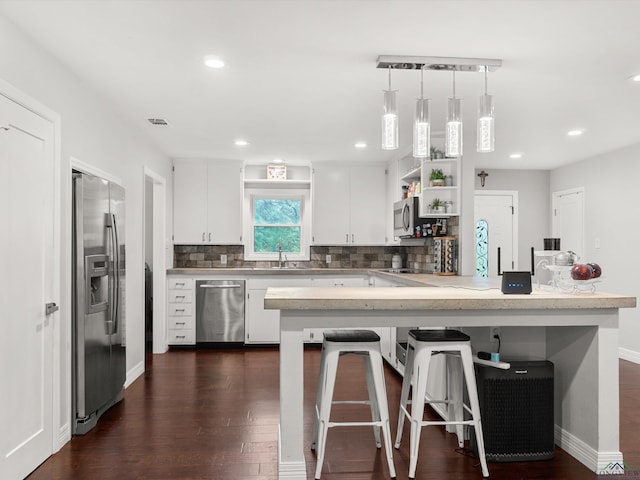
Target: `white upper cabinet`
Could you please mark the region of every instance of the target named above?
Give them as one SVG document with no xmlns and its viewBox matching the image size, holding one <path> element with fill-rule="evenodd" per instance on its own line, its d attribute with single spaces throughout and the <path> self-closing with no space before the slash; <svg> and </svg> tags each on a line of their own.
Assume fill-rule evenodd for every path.
<svg viewBox="0 0 640 480">
<path fill-rule="evenodd" d="M 385 244 L 386 175 L 384 165 L 352 166 L 328 164 L 314 164 L 313 243 L 317 245 L 380 245 Z"/>
<path fill-rule="evenodd" d="M 176 162 L 174 170 L 174 244 L 241 244 L 242 214 L 242 185 L 241 164 L 233 161 L 199 162 Z"/>
</svg>

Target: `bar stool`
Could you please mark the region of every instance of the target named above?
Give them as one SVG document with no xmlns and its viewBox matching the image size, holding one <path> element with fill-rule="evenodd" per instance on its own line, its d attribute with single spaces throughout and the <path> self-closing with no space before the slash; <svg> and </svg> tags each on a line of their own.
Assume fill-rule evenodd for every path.
<svg viewBox="0 0 640 480">
<path fill-rule="evenodd" d="M 402 386 L 398 425 L 395 448 L 400 448 L 405 417 L 411 422 L 409 478 L 415 478 L 421 430 L 422 426 L 439 425 L 456 425 L 459 443 L 463 442 L 463 425 L 470 425 L 474 427 L 483 477 L 489 476 L 485 455 L 478 397 L 470 341 L 470 337 L 458 330 L 411 330 L 409 333 L 404 377 Z M 427 397 L 427 379 L 431 356 L 439 353 L 456 354 L 460 356 L 466 384 L 470 408 L 464 404 L 461 392 L 454 399 L 436 400 Z M 424 421 L 423 416 L 425 402 L 426 404 L 440 403 L 454 407 L 447 413 L 452 412 L 454 418 L 446 418 L 440 421 Z M 464 409 L 471 415 L 471 419 L 463 420 Z M 408 400 L 410 388 L 412 392 L 412 399 Z M 411 403 L 411 413 L 406 407 Z"/>
<path fill-rule="evenodd" d="M 316 450 L 317 460 L 315 478 L 320 479 L 324 458 L 328 429 L 337 426 L 349 426 L 372 425 L 377 448 L 381 448 L 380 429 L 382 432 L 391 479 L 396 477 L 392 454 L 388 407 L 382 359 L 380 345 L 380 337 L 372 330 L 326 330 L 324 334 L 321 358 L 316 404 L 316 413 L 313 438 L 311 448 Z M 333 401 L 333 395 L 339 357 L 348 354 L 362 355 L 364 360 L 369 399 L 365 401 Z M 332 404 L 366 404 L 370 405 L 372 420 L 368 422 L 330 422 L 330 415 Z"/>
</svg>

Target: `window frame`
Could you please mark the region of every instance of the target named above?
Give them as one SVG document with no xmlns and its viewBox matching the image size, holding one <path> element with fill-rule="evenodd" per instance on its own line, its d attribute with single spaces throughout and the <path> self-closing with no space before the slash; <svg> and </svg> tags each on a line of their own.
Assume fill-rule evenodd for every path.
<svg viewBox="0 0 640 480">
<path fill-rule="evenodd" d="M 300 249 L 299 253 L 283 252 L 286 257 L 287 261 L 310 261 L 311 221 L 311 212 L 310 193 L 308 189 L 278 189 L 252 188 L 244 191 L 244 211 L 243 234 L 245 249 L 244 256 L 245 260 L 270 262 L 278 260 L 278 252 L 254 252 L 254 231 L 255 221 L 254 212 L 255 200 L 260 199 L 293 200 L 301 201 L 300 210 Z"/>
</svg>

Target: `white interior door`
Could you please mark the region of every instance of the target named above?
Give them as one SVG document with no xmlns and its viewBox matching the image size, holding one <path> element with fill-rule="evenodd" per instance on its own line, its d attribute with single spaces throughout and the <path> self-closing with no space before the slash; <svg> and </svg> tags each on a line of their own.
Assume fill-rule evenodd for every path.
<svg viewBox="0 0 640 480">
<path fill-rule="evenodd" d="M 498 275 L 498 248 L 500 248 L 500 255 L 501 271 L 518 269 L 517 248 L 517 227 L 516 214 L 517 192 L 476 191 L 474 203 L 474 224 L 476 228 L 476 264 L 477 275 L 481 271 L 485 271 L 485 265 L 489 277 Z M 486 224 L 486 238 L 482 239 L 478 227 L 479 220 L 484 220 Z M 478 248 L 478 244 L 485 241 L 486 258 L 482 252 L 484 247 Z"/>
<path fill-rule="evenodd" d="M 46 314 L 45 303 L 55 301 L 55 266 L 53 253 L 55 246 L 55 169 L 53 153 L 53 124 L 0 94 L 0 226 L 0 304 L 2 308 L 2 334 L 0 338 L 0 380 L 3 391 L 0 402 L 0 479 L 22 479 L 49 456 L 53 449 L 53 322 L 58 320 L 59 313 Z"/>
<path fill-rule="evenodd" d="M 561 239 L 561 250 L 565 251 L 569 250 L 575 252 L 581 259 L 585 257 L 584 244 L 584 188 L 577 188 L 575 189 L 558 192 L 554 192 L 552 197 L 553 219 L 552 225 L 553 237 Z"/>
</svg>

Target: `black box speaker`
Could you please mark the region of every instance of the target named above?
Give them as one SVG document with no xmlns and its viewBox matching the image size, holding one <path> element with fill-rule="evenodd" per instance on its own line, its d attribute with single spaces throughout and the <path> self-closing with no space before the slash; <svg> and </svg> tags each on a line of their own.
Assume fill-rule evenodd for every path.
<svg viewBox="0 0 640 480">
<path fill-rule="evenodd" d="M 551 459 L 554 454 L 554 376 L 553 363 L 549 361 L 516 361 L 510 363 L 511 367 L 507 370 L 476 364 L 476 376 L 486 457 L 487 461 L 502 462 L 544 460 Z M 477 453 L 475 435 L 471 435 L 471 448 Z"/>
</svg>

